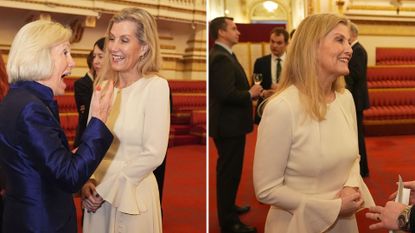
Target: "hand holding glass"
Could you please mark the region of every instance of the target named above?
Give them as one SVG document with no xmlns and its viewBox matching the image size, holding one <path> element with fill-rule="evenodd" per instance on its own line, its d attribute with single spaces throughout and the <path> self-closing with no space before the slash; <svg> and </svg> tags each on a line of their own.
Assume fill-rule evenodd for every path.
<svg viewBox="0 0 415 233">
<path fill-rule="evenodd" d="M 261 73 L 254 73 L 252 76 L 253 80 L 255 84 L 260 84 L 262 82 L 263 78 Z"/>
</svg>

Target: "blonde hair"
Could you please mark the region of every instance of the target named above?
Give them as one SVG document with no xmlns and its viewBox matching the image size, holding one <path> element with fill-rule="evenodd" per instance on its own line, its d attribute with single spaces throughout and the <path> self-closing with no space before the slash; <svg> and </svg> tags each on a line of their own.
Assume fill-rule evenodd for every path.
<svg viewBox="0 0 415 233">
<path fill-rule="evenodd" d="M 141 46 L 147 46 L 147 51 L 140 57 L 137 69 L 138 75 L 145 77 L 150 74 L 159 72 L 161 61 L 160 48 L 156 20 L 145 10 L 137 8 L 125 8 L 111 19 L 108 26 L 105 50 L 105 57 L 102 69 L 98 75 L 97 82 L 98 84 L 105 80 L 112 80 L 117 83 L 118 79 L 118 72 L 112 70 L 111 65 L 111 57 L 107 48 L 106 48 L 108 41 L 108 36 L 112 28 L 113 24 L 125 21 L 135 22 L 136 28 L 135 34 Z M 141 51 L 137 51 L 138 54 Z"/>
<path fill-rule="evenodd" d="M 318 81 L 318 68 L 317 57 L 319 44 L 323 38 L 339 24 L 343 24 L 349 26 L 348 21 L 346 18 L 333 14 L 316 14 L 306 17 L 300 24 L 288 48 L 286 59 L 281 75 L 278 90 L 270 99 L 276 97 L 284 90 L 293 85 L 297 87 L 300 93 L 300 98 L 301 102 L 309 116 L 319 121 L 324 120 L 327 110 L 327 105 L 324 93 Z M 339 76 L 331 87 L 333 91 L 343 92 L 345 88 L 344 76 Z"/>
<path fill-rule="evenodd" d="M 54 62 L 51 57 L 51 49 L 55 46 L 70 40 L 72 34 L 71 30 L 58 23 L 44 20 L 37 20 L 24 25 L 18 32 L 15 37 L 11 46 L 7 66 L 7 71 L 9 79 L 9 83 L 13 83 L 18 81 L 27 80 L 35 81 L 49 79 L 52 75 L 54 67 Z"/>
</svg>

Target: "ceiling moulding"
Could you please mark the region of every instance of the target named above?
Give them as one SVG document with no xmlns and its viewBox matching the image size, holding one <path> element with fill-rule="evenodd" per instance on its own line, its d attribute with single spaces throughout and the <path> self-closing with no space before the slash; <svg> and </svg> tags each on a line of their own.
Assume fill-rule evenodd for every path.
<svg viewBox="0 0 415 233">
<path fill-rule="evenodd" d="M 144 8 L 157 18 L 161 18 L 181 22 L 201 24 L 206 25 L 206 12 L 205 3 L 202 1 L 196 1 L 195 3 L 191 3 L 191 1 L 173 0 L 138 0 L 134 1 L 118 0 L 119 1 L 108 0 L 97 1 L 75 0 L 0 0 L 0 7 L 5 7 L 39 11 L 53 12 L 58 13 L 79 15 L 94 16 L 99 18 L 102 13 L 114 14 L 127 7 L 133 7 Z"/>
<path fill-rule="evenodd" d="M 380 11 L 391 11 L 396 13 L 396 8 L 398 7 L 391 5 L 351 5 L 346 8 L 349 10 L 363 10 Z M 399 7 L 401 11 L 415 11 L 415 5 L 410 5 L 412 6 L 401 6 Z"/>
<path fill-rule="evenodd" d="M 404 16 L 415 16 L 415 5 L 400 6 L 399 9 L 395 6 L 391 5 L 376 6 L 374 5 L 352 5 L 347 7 L 345 15 L 346 14 L 364 14 L 376 16 L 393 16 L 397 17 Z"/>
<path fill-rule="evenodd" d="M 359 35 L 378 36 L 415 36 L 415 18 L 398 21 L 386 21 L 386 19 L 377 19 L 362 17 L 348 17 L 359 26 Z"/>
<path fill-rule="evenodd" d="M 400 24 L 411 25 L 415 25 L 415 14 L 411 16 L 395 15 L 383 15 L 364 13 L 356 13 L 346 12 L 345 15 L 350 19 L 354 21 L 357 20 L 368 21 L 368 22 L 372 21 L 377 23 L 388 24 L 393 24 L 395 25 Z"/>
<path fill-rule="evenodd" d="M 0 0 L 0 7 L 4 7 L 21 9 L 37 11 L 51 12 L 58 13 L 78 15 L 93 16 L 98 17 L 99 13 L 91 8 L 84 7 L 80 5 L 77 6 L 73 5 L 53 3 L 56 1 L 26 1 L 12 0 L 14 1 L 8 0 Z M 61 2 L 66 2 L 65 0 Z M 78 2 L 80 1 L 75 1 Z"/>
</svg>

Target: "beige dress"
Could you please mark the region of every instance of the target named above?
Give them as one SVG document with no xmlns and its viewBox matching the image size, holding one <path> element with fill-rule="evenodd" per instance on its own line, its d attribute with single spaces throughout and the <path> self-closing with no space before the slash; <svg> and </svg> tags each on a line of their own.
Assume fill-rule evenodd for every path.
<svg viewBox="0 0 415 233">
<path fill-rule="evenodd" d="M 344 218 L 338 218 L 342 200 L 335 196 L 344 186 L 359 187 L 365 202 L 365 207 L 374 205 L 373 200 L 359 173 L 359 161 L 357 131 L 354 103 L 350 92 L 346 90 L 343 94 L 336 92 L 336 99 L 329 105 L 326 120 L 319 122 L 306 117 L 303 107 L 300 103 L 299 92 L 295 86 L 291 86 L 269 102 L 265 108 L 259 128 L 255 154 L 253 171 L 255 192 L 259 201 L 271 206 L 266 220 L 265 233 L 319 233 L 323 232 L 342 233 L 354 233 L 358 232 L 355 216 Z"/>
<path fill-rule="evenodd" d="M 167 81 L 157 76 L 140 79 L 131 85 L 120 90 L 114 89 L 114 103 L 107 124 L 114 135 L 114 140 L 104 159 L 93 175 L 97 182 L 97 191 L 105 201 L 102 207 L 94 213 L 85 212 L 83 229 L 83 233 L 110 233 L 121 232 L 130 233 L 134 232 L 157 233 L 162 233 L 161 214 L 158 189 L 153 170 L 162 163 L 167 149 L 169 134 L 170 117 L 169 100 L 169 90 Z"/>
</svg>

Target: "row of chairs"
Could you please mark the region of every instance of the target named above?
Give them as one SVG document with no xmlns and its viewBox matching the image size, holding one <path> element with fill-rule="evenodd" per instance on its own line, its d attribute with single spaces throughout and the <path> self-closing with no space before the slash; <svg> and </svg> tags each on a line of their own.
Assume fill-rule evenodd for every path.
<svg viewBox="0 0 415 233">
<path fill-rule="evenodd" d="M 364 123 L 366 131 L 366 135 L 390 135 L 411 134 L 415 133 L 415 48 L 376 48 L 376 66 L 368 67 L 367 74 L 367 79 L 369 91 L 369 95 L 371 107 L 364 111 Z"/>
<path fill-rule="evenodd" d="M 170 146 L 186 144 L 204 144 L 206 137 L 206 81 L 195 81 L 169 80 L 169 85 L 172 92 L 172 110 L 171 119 Z M 59 107 L 61 124 L 64 129 L 70 143 L 72 146 L 75 135 L 78 122 L 78 116 L 74 96 L 74 83 L 77 78 L 71 77 L 64 80 L 67 86 L 65 95 L 56 97 Z"/>
</svg>

